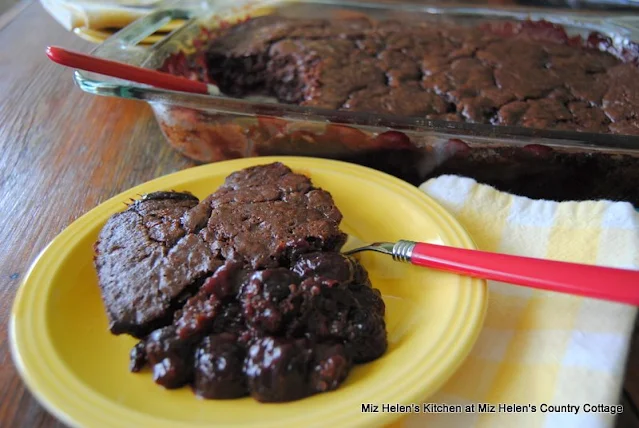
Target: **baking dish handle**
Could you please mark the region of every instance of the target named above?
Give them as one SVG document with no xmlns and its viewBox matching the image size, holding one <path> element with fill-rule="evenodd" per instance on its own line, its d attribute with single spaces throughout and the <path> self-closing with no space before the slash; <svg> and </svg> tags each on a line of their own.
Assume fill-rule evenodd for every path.
<svg viewBox="0 0 639 428">
<path fill-rule="evenodd" d="M 162 2 L 158 9 L 138 19 L 111 36 L 92 52 L 93 55 L 103 57 L 137 66 L 141 66 L 148 55 L 144 53 L 148 48 L 137 46 L 144 40 L 155 33 L 170 22 L 178 20 L 185 21 L 182 25 L 174 30 L 161 40 L 156 42 L 153 47 L 163 42 L 169 36 L 189 24 L 193 18 L 200 16 L 203 12 L 200 1 L 186 0 Z"/>
<path fill-rule="evenodd" d="M 149 52 L 169 37 L 182 29 L 198 17 L 203 15 L 202 2 L 198 0 L 178 0 L 180 1 L 161 2 L 156 10 L 130 24 L 110 37 L 92 51 L 91 55 L 135 66 L 143 67 L 149 56 Z M 74 81 L 84 90 L 93 94 L 133 98 L 130 83 L 119 79 L 98 77 L 93 73 L 77 70 L 74 73 Z M 167 24 L 176 20 L 181 20 L 185 22 L 152 46 L 138 46 L 141 42 Z"/>
<path fill-rule="evenodd" d="M 135 46 L 147 38 L 172 21 L 177 20 L 183 20 L 187 21 L 196 16 L 195 11 L 191 9 L 163 9 L 155 11 L 135 21 L 116 33 L 104 42 L 102 46 L 125 48 Z"/>
<path fill-rule="evenodd" d="M 251 0 L 245 2 L 234 0 L 218 0 L 212 8 L 208 1 L 198 0 L 166 0 L 158 2 L 155 11 L 135 21 L 118 32 L 112 37 L 106 40 L 104 44 L 110 43 L 121 48 L 124 48 L 136 46 L 148 37 L 152 35 L 168 23 L 175 20 L 182 20 L 187 21 L 179 28 L 175 29 L 172 33 L 187 25 L 189 20 L 214 13 L 219 8 L 223 8 L 240 3 L 246 3 L 250 4 Z M 154 44 L 159 44 L 171 34 L 170 32 L 166 37 Z"/>
</svg>

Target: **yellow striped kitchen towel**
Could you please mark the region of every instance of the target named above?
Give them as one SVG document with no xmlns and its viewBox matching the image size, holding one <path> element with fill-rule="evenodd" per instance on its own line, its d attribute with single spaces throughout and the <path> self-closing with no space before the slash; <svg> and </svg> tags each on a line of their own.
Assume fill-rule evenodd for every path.
<svg viewBox="0 0 639 428">
<path fill-rule="evenodd" d="M 531 289 L 489 281 L 489 306 L 483 331 L 470 355 L 457 373 L 428 403 L 463 406 L 462 413 L 435 413 L 437 406 L 431 406 L 432 413 L 411 414 L 396 425 L 402 427 L 461 428 L 526 428 L 612 427 L 617 412 L 626 361 L 636 310 L 629 306 Z M 479 249 L 528 256 L 628 268 L 639 268 L 639 215 L 629 203 L 605 201 L 565 202 L 537 201 L 504 193 L 470 179 L 453 176 L 442 176 L 424 183 L 420 188 L 454 214 L 474 239 Z"/>
</svg>

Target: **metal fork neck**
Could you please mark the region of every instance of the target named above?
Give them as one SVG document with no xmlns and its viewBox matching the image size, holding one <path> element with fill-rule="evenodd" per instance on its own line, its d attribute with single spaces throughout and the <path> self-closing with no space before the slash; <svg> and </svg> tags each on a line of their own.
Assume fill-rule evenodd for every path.
<svg viewBox="0 0 639 428">
<path fill-rule="evenodd" d="M 393 245 L 392 250 L 392 254 L 393 260 L 408 263 L 411 261 L 412 254 L 416 244 L 416 242 L 404 240 L 399 240 Z"/>
</svg>

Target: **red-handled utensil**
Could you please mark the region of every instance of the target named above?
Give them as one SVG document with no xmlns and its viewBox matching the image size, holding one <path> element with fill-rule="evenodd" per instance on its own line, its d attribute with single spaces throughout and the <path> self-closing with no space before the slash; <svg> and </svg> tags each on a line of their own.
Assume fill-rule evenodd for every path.
<svg viewBox="0 0 639 428">
<path fill-rule="evenodd" d="M 217 86 L 200 82 L 158 71 L 143 68 L 80 53 L 53 46 L 49 46 L 46 50 L 46 54 L 52 61 L 65 66 L 143 84 L 150 85 L 154 87 L 170 90 L 201 94 L 210 95 L 221 95 Z"/>
<path fill-rule="evenodd" d="M 364 251 L 375 251 L 390 255 L 397 261 L 408 262 L 412 264 L 479 278 L 498 281 L 541 289 L 619 302 L 639 306 L 639 271 L 580 264 L 493 253 L 411 241 L 401 240 L 395 243 L 376 243 L 344 252 L 349 255 Z"/>
</svg>

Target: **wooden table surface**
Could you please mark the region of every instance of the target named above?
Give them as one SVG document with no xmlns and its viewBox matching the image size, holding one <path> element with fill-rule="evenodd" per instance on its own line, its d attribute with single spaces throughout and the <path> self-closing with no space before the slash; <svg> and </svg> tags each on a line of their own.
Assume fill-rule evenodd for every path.
<svg viewBox="0 0 639 428">
<path fill-rule="evenodd" d="M 144 103 L 87 95 L 74 86 L 70 71 L 49 62 L 43 54 L 46 44 L 55 44 L 82 51 L 89 51 L 91 46 L 65 30 L 45 13 L 37 1 L 24 0 L 0 16 L 0 143 L 0 357 L 0 427 L 41 427 L 62 426 L 39 405 L 25 388 L 11 361 L 7 328 L 12 304 L 17 289 L 30 264 L 47 243 L 75 219 L 103 201 L 133 186 L 162 175 L 186 168 L 194 164 L 172 150 L 164 140 L 149 108 Z M 617 421 L 617 427 L 639 427 L 635 404 L 639 402 L 639 341 L 635 336 L 624 389 L 621 399 L 626 411 Z"/>
</svg>

